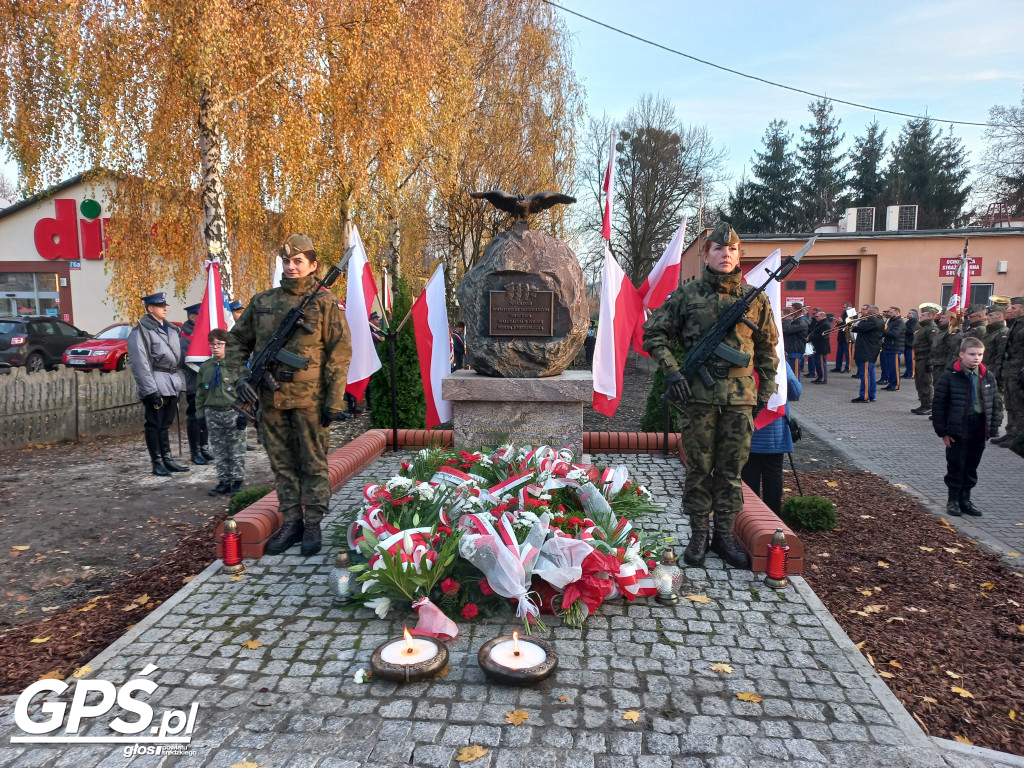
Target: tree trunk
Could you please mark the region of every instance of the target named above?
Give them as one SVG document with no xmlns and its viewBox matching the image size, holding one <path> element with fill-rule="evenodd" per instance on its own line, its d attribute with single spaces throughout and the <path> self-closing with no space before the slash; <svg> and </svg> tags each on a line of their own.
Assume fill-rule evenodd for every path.
<svg viewBox="0 0 1024 768">
<path fill-rule="evenodd" d="M 339 206 L 339 216 L 341 231 L 341 252 L 343 255 L 347 251 L 351 244 L 352 240 L 353 220 L 351 206 L 351 191 L 346 189 L 343 193 Z"/>
<path fill-rule="evenodd" d="M 229 299 L 234 299 L 231 257 L 227 228 L 224 195 L 223 168 L 223 138 L 217 122 L 215 102 L 209 88 L 204 88 L 200 94 L 198 123 L 202 173 L 201 197 L 204 215 L 204 238 L 210 259 L 219 258 L 222 287 Z"/>
<path fill-rule="evenodd" d="M 397 214 L 392 210 L 389 215 L 387 226 L 387 258 L 389 268 L 395 281 L 399 280 L 402 276 L 401 267 L 400 246 L 401 240 L 401 230 Z"/>
</svg>

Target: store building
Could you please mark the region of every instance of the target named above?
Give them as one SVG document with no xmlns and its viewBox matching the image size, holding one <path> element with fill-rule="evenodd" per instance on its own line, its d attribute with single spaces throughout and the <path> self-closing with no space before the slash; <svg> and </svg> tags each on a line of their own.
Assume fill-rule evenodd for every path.
<svg viewBox="0 0 1024 768">
<path fill-rule="evenodd" d="M 857 308 L 866 303 L 880 307 L 899 306 L 904 313 L 924 302 L 938 302 L 945 307 L 952 289 L 953 275 L 968 238 L 971 263 L 971 303 L 986 303 L 990 295 L 1024 296 L 1024 226 L 976 227 L 942 230 L 839 231 L 836 224 L 818 232 L 815 245 L 783 283 L 782 296 L 784 307 L 797 302 L 839 315 L 845 301 Z M 784 258 L 797 252 L 812 235 L 808 234 L 741 234 L 741 266 L 746 272 L 778 248 Z M 684 283 L 698 276 L 703 265 L 700 256 L 709 228 L 687 247 L 682 255 L 681 278 Z"/>
<path fill-rule="evenodd" d="M 104 251 L 111 212 L 108 207 L 107 180 L 85 181 L 81 174 L 38 194 L 0 210 L 0 316 L 21 315 L 48 315 L 65 321 L 93 334 L 124 318 L 117 317 L 108 289 L 111 276 L 105 268 Z M 184 321 L 182 307 L 201 301 L 205 287 L 203 276 L 198 274 L 182 300 L 174 299 L 174 285 L 155 287 L 168 295 L 171 320 Z M 138 315 L 143 314 L 140 302 Z"/>
</svg>

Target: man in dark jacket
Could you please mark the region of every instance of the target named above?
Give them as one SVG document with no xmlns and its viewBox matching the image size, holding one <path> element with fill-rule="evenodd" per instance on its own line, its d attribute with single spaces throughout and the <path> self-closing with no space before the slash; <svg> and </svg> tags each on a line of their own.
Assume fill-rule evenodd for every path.
<svg viewBox="0 0 1024 768">
<path fill-rule="evenodd" d="M 793 369 L 799 379 L 803 364 L 803 359 L 808 338 L 809 320 L 803 313 L 803 304 L 795 303 L 790 306 L 790 312 L 794 313 L 792 317 L 783 319 L 782 323 L 786 357 L 788 362 Z"/>
<path fill-rule="evenodd" d="M 808 338 L 814 349 L 814 355 L 810 371 L 817 375 L 812 384 L 827 384 L 828 372 L 827 357 L 831 350 L 830 337 L 829 333 L 831 325 L 827 318 L 826 313 L 819 309 L 813 316 L 813 321 L 809 329 Z"/>
<path fill-rule="evenodd" d="M 197 378 L 197 371 L 186 362 L 201 304 L 196 304 L 185 308 L 187 319 L 181 328 L 179 336 L 181 347 L 181 361 L 186 384 L 187 420 L 187 436 L 192 464 L 206 465 L 214 458 L 208 444 L 208 434 L 196 414 Z"/>
<path fill-rule="evenodd" d="M 973 337 L 967 337 L 962 341 L 958 360 L 951 363 L 940 379 L 934 396 L 932 419 L 936 434 L 943 439 L 946 449 L 947 470 L 944 480 L 948 490 L 947 513 L 956 516 L 963 514 L 979 517 L 983 514 L 970 500 L 971 490 L 978 482 L 977 470 L 987 439 L 996 437 L 1003 417 L 1003 406 L 995 376 L 983 365 L 984 343 Z"/>
<path fill-rule="evenodd" d="M 858 397 L 851 402 L 874 402 L 876 397 L 875 364 L 881 349 L 884 325 L 877 306 L 869 305 L 864 312 L 864 317 L 853 325 L 853 331 L 856 335 L 854 350 L 854 360 L 857 366 L 857 375 L 861 382 Z"/>
<path fill-rule="evenodd" d="M 885 386 L 887 391 L 895 391 L 899 389 L 900 380 L 899 357 L 904 348 L 905 342 L 905 325 L 900 313 L 900 308 L 892 306 L 886 312 L 886 321 L 884 327 L 881 354 L 881 378 L 878 383 Z"/>
<path fill-rule="evenodd" d="M 904 362 L 904 369 L 903 378 L 912 379 L 915 377 L 915 357 L 913 351 L 914 336 L 918 325 L 918 309 L 910 309 L 908 311 L 905 323 Z"/>
</svg>

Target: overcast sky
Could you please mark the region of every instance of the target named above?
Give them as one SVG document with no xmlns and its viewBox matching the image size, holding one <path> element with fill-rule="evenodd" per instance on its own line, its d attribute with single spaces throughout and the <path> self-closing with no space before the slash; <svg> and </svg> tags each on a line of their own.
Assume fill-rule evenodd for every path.
<svg viewBox="0 0 1024 768">
<path fill-rule="evenodd" d="M 853 3 L 786 1 L 772 4 L 752 1 L 699 3 L 664 0 L 555 0 L 558 4 L 666 46 L 730 68 L 812 92 L 880 108 L 950 120 L 986 122 L 990 106 L 1020 104 L 1024 84 L 1024 4 L 1018 0 L 864 1 Z M 644 91 L 663 95 L 673 103 L 684 122 L 706 124 L 717 142 L 729 151 L 728 168 L 736 180 L 750 162 L 770 119 L 786 119 L 793 134 L 811 121 L 807 107 L 813 98 L 723 72 L 628 38 L 562 12 L 573 37 L 574 67 L 586 90 L 586 102 L 591 114 L 623 117 Z M 906 118 L 834 104 L 848 146 L 876 116 L 890 141 L 897 136 Z M 975 162 L 984 150 L 984 127 L 955 126 Z"/>
<path fill-rule="evenodd" d="M 771 4 L 749 0 L 700 3 L 677 0 L 555 0 L 566 7 L 667 46 L 734 69 L 810 91 L 886 109 L 947 119 L 986 122 L 990 106 L 1020 104 L 1024 83 L 1024 4 L 1018 0 L 862 0 L 856 3 L 787 1 Z M 771 118 L 787 119 L 794 134 L 808 121 L 810 97 L 755 82 L 670 54 L 563 13 L 573 37 L 574 67 L 585 89 L 589 112 L 621 118 L 645 91 L 670 98 L 684 121 L 707 125 L 718 143 L 729 151 L 728 168 L 736 179 L 748 166 Z M 906 119 L 835 104 L 848 145 L 875 116 L 888 131 L 887 140 L 895 138 Z M 955 128 L 976 162 L 984 148 L 983 127 L 959 126 Z M 7 178 L 16 178 L 16 166 L 0 157 Z"/>
</svg>

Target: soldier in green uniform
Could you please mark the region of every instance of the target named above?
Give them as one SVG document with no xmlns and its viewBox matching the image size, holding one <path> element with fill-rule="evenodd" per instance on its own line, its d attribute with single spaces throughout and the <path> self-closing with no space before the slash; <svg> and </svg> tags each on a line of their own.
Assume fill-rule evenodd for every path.
<svg viewBox="0 0 1024 768">
<path fill-rule="evenodd" d="M 961 343 L 964 338 L 972 337 L 977 338 L 984 343 L 985 336 L 987 328 L 986 305 L 972 305 L 969 310 L 966 319 L 966 327 L 961 329 L 960 338 Z M 956 351 L 953 357 L 958 359 L 959 351 Z"/>
<path fill-rule="evenodd" d="M 672 348 L 677 341 L 685 354 L 732 303 L 748 289 L 739 270 L 740 251 L 738 234 L 725 222 L 718 223 L 703 245 L 704 268 L 700 278 L 683 285 L 657 310 L 644 326 L 644 347 L 666 372 L 666 396 L 685 404 L 682 431 L 687 467 L 682 506 L 690 516 L 691 536 L 683 557 L 688 565 L 701 565 L 709 548 L 735 568 L 750 568 L 750 560 L 733 535 L 734 521 L 743 504 L 741 470 L 748 458 L 754 418 L 776 390 L 778 332 L 769 302 L 763 294 L 756 298 L 746 316 L 758 330 L 739 322 L 724 339 L 724 344 L 750 357 L 746 366 L 738 366 L 717 358 L 709 368 L 715 382 L 708 388 L 699 377 L 689 383 L 691 394 L 686 398 L 683 376 Z M 710 542 L 710 516 L 714 512 L 714 539 Z"/>
<path fill-rule="evenodd" d="M 1005 320 L 1005 314 L 1010 302 L 1010 298 L 999 296 L 991 296 L 989 305 L 986 309 L 986 315 L 987 325 L 984 339 L 985 349 L 983 364 L 998 377 L 998 367 L 1004 353 L 1008 330 Z"/>
<path fill-rule="evenodd" d="M 1007 416 L 1006 433 L 1004 437 L 991 440 L 993 444 L 1012 448 L 1024 432 L 1024 297 L 1017 296 L 1011 299 L 1006 314 L 1008 322 L 1008 332 L 1002 358 L 996 367 L 996 373 L 1003 396 Z"/>
<path fill-rule="evenodd" d="M 929 365 L 932 379 L 933 389 L 950 361 L 950 350 L 958 347 L 958 334 L 949 327 L 956 314 L 950 310 L 940 314 L 936 320 L 937 331 L 933 337 L 931 349 L 929 355 Z"/>
<path fill-rule="evenodd" d="M 930 357 L 935 338 L 939 332 L 939 328 L 935 321 L 936 315 L 942 310 L 938 304 L 930 303 L 920 304 L 919 311 L 920 321 L 914 334 L 912 347 L 917 375 L 913 377 L 921 405 L 911 410 L 911 414 L 930 415 L 934 393 L 933 374 L 931 368 Z"/>
<path fill-rule="evenodd" d="M 306 308 L 305 324 L 309 330 L 300 329 L 285 346 L 286 350 L 309 359 L 305 371 L 278 363 L 273 374 L 281 387 L 273 392 L 261 386 L 257 393 L 243 375 L 250 353 L 263 347 L 275 332 L 288 311 L 299 304 L 305 295 L 316 289 L 315 274 L 320 264 L 311 239 L 299 233 L 286 239 L 281 251 L 283 274 L 280 287 L 255 295 L 229 334 L 227 349 L 227 368 L 239 376 L 235 392 L 246 402 L 260 402 L 259 432 L 274 474 L 283 524 L 267 543 L 266 553 L 279 554 L 301 540 L 301 553 L 306 556 L 318 553 L 321 547 L 320 523 L 327 510 L 331 493 L 326 460 L 330 424 L 344 412 L 344 393 L 351 354 L 351 339 L 347 324 L 334 296 L 321 290 Z"/>
</svg>

